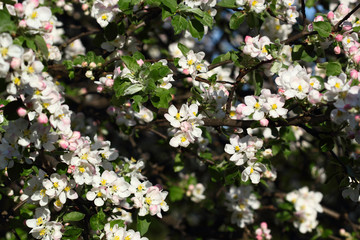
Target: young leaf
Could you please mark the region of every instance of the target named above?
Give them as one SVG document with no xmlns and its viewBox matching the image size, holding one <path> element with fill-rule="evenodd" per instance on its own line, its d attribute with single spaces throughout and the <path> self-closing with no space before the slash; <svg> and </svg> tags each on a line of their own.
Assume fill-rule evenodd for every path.
<svg viewBox="0 0 360 240">
<path fill-rule="evenodd" d="M 236 12 L 231 16 L 229 24 L 230 28 L 230 29 L 234 30 L 238 29 L 243 22 L 244 22 L 246 14 L 244 13 L 238 12 Z"/>
<path fill-rule="evenodd" d="M 189 49 L 184 45 L 180 43 L 178 43 L 178 47 L 184 56 L 188 55 L 186 54 L 191 50 Z"/>
<path fill-rule="evenodd" d="M 74 211 L 76 212 L 71 212 L 67 214 L 64 215 L 63 220 L 65 222 L 78 221 L 82 220 L 85 216 L 85 214 L 78 212 Z"/>
<path fill-rule="evenodd" d="M 313 29 L 318 32 L 318 34 L 322 37 L 323 37 L 327 38 L 331 33 L 332 27 L 330 23 L 328 22 L 321 21 L 317 22 L 313 22 Z"/>
<path fill-rule="evenodd" d="M 47 59 L 49 55 L 48 49 L 45 41 L 41 35 L 36 35 L 34 39 L 34 41 L 37 47 L 43 55 L 45 59 Z"/>
<path fill-rule="evenodd" d="M 134 72 L 138 71 L 140 68 L 140 67 L 134 58 L 130 56 L 122 56 L 121 58 L 122 60 L 129 69 Z"/>
<path fill-rule="evenodd" d="M 144 217 L 138 216 L 137 221 L 137 230 L 141 233 L 139 234 L 144 235 L 148 230 L 151 223 L 149 215 Z"/>
<path fill-rule="evenodd" d="M 175 0 L 161 0 L 162 4 L 169 8 L 172 13 L 174 13 L 176 11 L 177 7 L 177 1 Z"/>
<path fill-rule="evenodd" d="M 342 72 L 342 67 L 340 63 L 338 62 L 329 62 L 326 66 L 326 75 L 329 76 L 337 76 L 341 74 Z"/>
<path fill-rule="evenodd" d="M 178 34 L 182 32 L 182 31 L 187 29 L 188 27 L 188 21 L 183 17 L 179 15 L 177 15 L 173 17 L 171 22 L 175 32 L 175 34 Z"/>
</svg>

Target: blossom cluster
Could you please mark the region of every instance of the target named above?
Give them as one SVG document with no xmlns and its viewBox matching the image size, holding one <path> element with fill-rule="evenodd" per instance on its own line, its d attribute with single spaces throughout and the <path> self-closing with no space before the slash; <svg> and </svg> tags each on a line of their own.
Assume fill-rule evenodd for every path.
<svg viewBox="0 0 360 240">
<path fill-rule="evenodd" d="M 173 127 L 172 131 L 174 134 L 169 143 L 173 147 L 179 147 L 177 146 L 187 147 L 190 143 L 194 143 L 196 139 L 201 137 L 203 131 L 199 127 L 203 125 L 203 121 L 201 119 L 204 117 L 198 113 L 198 104 L 191 104 L 189 107 L 187 104 L 183 104 L 179 111 L 178 111 L 174 105 L 170 105 L 168 112 L 163 116 L 171 123 L 169 124 Z"/>
<path fill-rule="evenodd" d="M 227 154 L 232 154 L 229 160 L 235 162 L 235 164 L 240 166 L 247 162 L 247 166 L 243 171 L 241 175 L 241 179 L 246 182 L 249 178 L 254 185 L 260 182 L 260 174 L 266 171 L 265 165 L 257 161 L 256 154 L 258 150 L 262 148 L 263 144 L 262 140 L 256 137 L 248 135 L 242 138 L 234 134 L 230 136 L 230 144 L 226 144 L 224 149 Z"/>
<path fill-rule="evenodd" d="M 286 200 L 294 204 L 295 210 L 295 214 L 294 212 L 295 219 L 293 223 L 294 227 L 298 228 L 301 233 L 311 232 L 318 224 L 317 217 L 317 213 L 323 212 L 322 206 L 320 205 L 323 195 L 319 192 L 309 191 L 308 187 L 304 187 L 302 188 L 291 192 L 286 195 Z"/>
<path fill-rule="evenodd" d="M 226 200 L 225 204 L 228 211 L 232 212 L 231 223 L 235 224 L 241 228 L 243 228 L 247 225 L 253 223 L 254 219 L 254 215 L 253 210 L 260 208 L 260 203 L 252 192 L 252 186 L 243 186 L 237 187 L 232 185 L 229 190 L 226 194 Z"/>
</svg>

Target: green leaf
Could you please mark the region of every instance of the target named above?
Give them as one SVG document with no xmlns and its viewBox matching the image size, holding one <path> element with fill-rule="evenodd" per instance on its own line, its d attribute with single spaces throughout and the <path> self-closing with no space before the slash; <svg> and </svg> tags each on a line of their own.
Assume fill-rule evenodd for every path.
<svg viewBox="0 0 360 240">
<path fill-rule="evenodd" d="M 204 152 L 206 153 L 199 153 L 199 155 L 200 157 L 205 159 L 212 160 L 212 153 L 208 152 Z"/>
<path fill-rule="evenodd" d="M 169 11 L 166 10 L 166 8 L 162 8 L 162 20 L 164 20 L 169 17 L 172 17 L 174 14 Z"/>
<path fill-rule="evenodd" d="M 15 24 L 11 19 L 11 17 L 9 13 L 8 12 L 4 10 L 0 10 L 0 32 L 15 32 L 17 28 Z"/>
<path fill-rule="evenodd" d="M 183 17 L 179 15 L 177 15 L 173 17 L 171 22 L 175 32 L 175 34 L 178 34 L 182 32 L 182 31 L 187 29 L 188 27 L 188 21 Z"/>
<path fill-rule="evenodd" d="M 263 82 L 263 78 L 255 71 L 251 72 L 253 73 L 252 76 L 253 74 L 252 80 L 253 78 L 253 84 L 255 89 L 255 93 L 253 93 L 257 96 L 260 95 L 262 88 Z"/>
<path fill-rule="evenodd" d="M 331 34 L 332 28 L 331 24 L 328 22 L 321 21 L 317 22 L 313 22 L 313 29 L 318 32 L 318 33 L 321 37 L 325 37 L 326 38 Z"/>
<path fill-rule="evenodd" d="M 212 28 L 214 21 L 213 17 L 207 12 L 204 12 L 204 15 L 201 22 L 205 25 L 210 27 L 211 28 Z"/>
<path fill-rule="evenodd" d="M 170 201 L 175 202 L 175 201 L 179 201 L 183 199 L 184 191 L 183 189 L 177 186 L 171 186 L 169 189 L 169 195 Z"/>
<path fill-rule="evenodd" d="M 314 0 L 307 0 L 305 5 L 307 6 L 305 7 L 312 8 L 314 6 L 316 1 Z"/>
<path fill-rule="evenodd" d="M 65 222 L 78 221 L 82 220 L 85 216 L 85 214 L 78 212 L 74 211 L 76 212 L 71 212 L 64 215 L 63 217 L 63 221 Z"/>
<path fill-rule="evenodd" d="M 275 156 L 279 153 L 281 149 L 281 145 L 277 144 L 273 144 L 275 145 L 272 145 L 272 152 L 273 156 Z"/>
<path fill-rule="evenodd" d="M 170 9 L 170 10 L 173 14 L 176 10 L 178 5 L 177 6 L 177 1 L 175 0 L 161 0 L 161 3 Z"/>
<path fill-rule="evenodd" d="M 141 84 L 134 84 L 130 85 L 124 92 L 123 95 L 131 95 L 136 93 L 142 90 L 143 90 L 144 86 Z"/>
<path fill-rule="evenodd" d="M 193 13 L 201 17 L 205 16 L 204 15 L 204 12 L 202 11 L 198 8 L 186 8 L 184 11 L 186 12 Z"/>
<path fill-rule="evenodd" d="M 114 84 L 114 89 L 116 97 L 118 97 L 123 96 L 125 91 L 131 84 L 130 82 L 126 81 L 122 80 L 124 79 L 116 78 Z"/>
<path fill-rule="evenodd" d="M 105 28 L 104 30 L 105 36 L 108 41 L 112 41 L 117 38 L 118 32 L 118 27 L 116 23 L 114 22 L 110 22 Z"/>
<path fill-rule="evenodd" d="M 279 212 L 274 216 L 278 219 L 283 222 L 289 220 L 293 217 L 291 213 L 290 215 L 290 212 L 286 211 L 281 211 L 283 212 Z"/>
<path fill-rule="evenodd" d="M 236 0 L 223 0 L 218 3 L 217 4 L 218 6 L 228 8 L 233 8 L 237 7 L 235 3 Z"/>
<path fill-rule="evenodd" d="M 131 1 L 132 0 L 120 0 L 122 1 L 118 1 L 118 3 L 119 9 L 124 11 L 128 9 L 129 9 L 129 8 Z"/>
<path fill-rule="evenodd" d="M 249 26 L 249 27 L 254 28 L 260 28 L 262 23 L 262 20 L 261 22 L 258 16 L 259 15 L 253 12 L 249 12 L 249 14 L 247 14 L 247 22 Z"/>
<path fill-rule="evenodd" d="M 284 210 L 293 211 L 294 209 L 294 208 L 293 204 L 292 204 L 288 202 L 282 202 L 284 203 L 280 203 L 278 206 L 279 208 Z"/>
<path fill-rule="evenodd" d="M 105 214 L 101 209 L 97 214 L 92 216 L 90 219 L 90 225 L 92 229 L 96 231 L 97 230 L 102 230 L 107 221 L 106 220 L 106 216 Z"/>
<path fill-rule="evenodd" d="M 48 58 L 49 54 L 46 42 L 45 41 L 41 35 L 36 35 L 34 41 L 37 47 L 43 55 L 45 58 L 46 59 Z"/>
<path fill-rule="evenodd" d="M 36 45 L 33 38 L 25 37 L 26 46 L 31 49 L 35 51 L 36 51 Z"/>
<path fill-rule="evenodd" d="M 292 52 L 292 59 L 295 60 L 302 60 L 308 62 L 312 62 L 316 60 L 317 58 L 316 51 L 314 51 L 314 47 L 311 45 L 309 46 L 295 45 Z"/>
<path fill-rule="evenodd" d="M 184 56 L 188 55 L 186 54 L 191 50 L 188 48 L 184 45 L 180 43 L 178 43 L 178 47 Z"/>
<path fill-rule="evenodd" d="M 144 235 L 148 230 L 151 223 L 149 215 L 148 215 L 144 217 L 138 216 L 137 221 L 137 230 L 141 233 L 139 234 Z"/>
<path fill-rule="evenodd" d="M 117 219 L 119 220 L 114 220 L 110 222 L 110 227 L 112 228 L 116 225 L 118 225 L 118 227 L 125 227 L 125 225 L 124 220 L 123 220 Z"/>
<path fill-rule="evenodd" d="M 239 28 L 242 23 L 243 23 L 245 19 L 246 13 L 236 12 L 231 16 L 229 24 L 230 28 L 230 29 L 235 30 Z"/>
<path fill-rule="evenodd" d="M 129 56 L 122 56 L 121 58 L 122 60 L 125 64 L 131 71 L 136 72 L 140 69 L 140 67 L 137 62 L 133 57 Z"/>
<path fill-rule="evenodd" d="M 201 40 L 204 34 L 204 27 L 202 23 L 198 20 L 196 19 L 192 19 L 189 23 L 189 29 L 188 29 L 191 34 L 194 38 L 198 38 L 198 40 Z"/>
<path fill-rule="evenodd" d="M 138 51 L 133 54 L 133 58 L 137 59 L 135 60 L 141 60 L 139 59 L 144 60 L 145 60 L 145 56 L 140 52 Z"/>
<path fill-rule="evenodd" d="M 329 76 L 337 76 L 341 74 L 342 72 L 342 67 L 340 63 L 338 62 L 328 62 L 328 64 L 326 66 L 326 75 Z"/>
<path fill-rule="evenodd" d="M 172 99 L 172 97 L 170 91 L 167 89 L 161 88 L 157 88 L 155 91 L 155 95 L 151 97 L 151 101 L 153 105 L 157 108 L 168 108 L 169 104 L 169 103 Z"/>
<path fill-rule="evenodd" d="M 80 228 L 75 226 L 66 226 L 65 228 L 65 232 L 63 234 L 62 239 L 69 239 L 74 240 L 78 239 L 78 238 L 81 234 L 83 231 L 84 230 Z"/>
<path fill-rule="evenodd" d="M 174 160 L 174 172 L 178 172 L 182 170 L 184 167 L 183 161 L 181 159 L 181 154 L 179 153 L 177 153 Z"/>
</svg>

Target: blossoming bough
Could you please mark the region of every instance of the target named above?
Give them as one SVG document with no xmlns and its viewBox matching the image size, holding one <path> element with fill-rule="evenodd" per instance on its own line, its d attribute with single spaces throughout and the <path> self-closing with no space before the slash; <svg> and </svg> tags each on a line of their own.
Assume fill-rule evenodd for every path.
<svg viewBox="0 0 360 240">
<path fill-rule="evenodd" d="M 22 2 L 4 1 L 0 6 L 0 132 L 1 205 L 10 207 L 2 213 L 5 223 L 0 227 L 8 239 L 26 239 L 29 232 L 34 239 L 109 239 L 124 240 L 212 238 L 216 239 L 235 238 L 252 239 L 291 238 L 358 239 L 360 227 L 355 219 L 359 217 L 352 210 L 359 201 L 360 87 L 359 5 L 356 0 L 321 1 L 321 6 L 314 1 L 214 0 L 154 0 L 56 1 L 27 0 Z M 307 16 L 307 9 L 323 9 L 314 16 Z"/>
</svg>

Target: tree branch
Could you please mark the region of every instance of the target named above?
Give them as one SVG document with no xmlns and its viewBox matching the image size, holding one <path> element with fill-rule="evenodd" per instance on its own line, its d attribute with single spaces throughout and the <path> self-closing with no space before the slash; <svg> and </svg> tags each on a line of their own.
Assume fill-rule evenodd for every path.
<svg viewBox="0 0 360 240">
<path fill-rule="evenodd" d="M 340 25 L 344 22 L 353 14 L 360 8 L 360 3 L 351 11 L 342 19 L 334 26 L 333 31 L 335 32 L 340 31 Z"/>
</svg>

